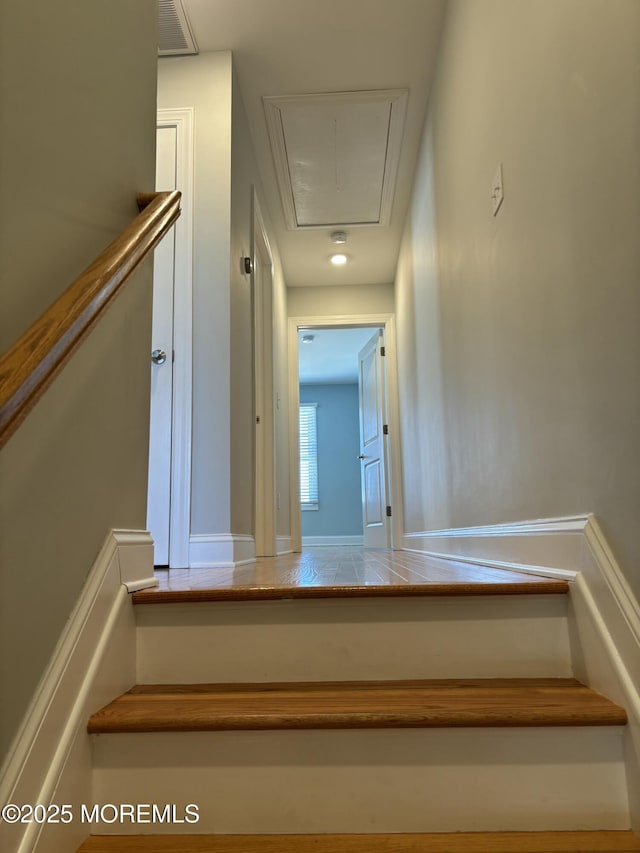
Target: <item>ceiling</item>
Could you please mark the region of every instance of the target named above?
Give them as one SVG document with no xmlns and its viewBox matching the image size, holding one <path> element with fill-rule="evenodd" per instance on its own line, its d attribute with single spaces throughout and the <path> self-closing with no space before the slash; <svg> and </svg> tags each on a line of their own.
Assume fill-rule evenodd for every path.
<svg viewBox="0 0 640 853">
<path fill-rule="evenodd" d="M 262 181 L 288 286 L 299 286 L 388 283 L 393 281 L 403 225 L 410 194 L 439 35 L 444 0 L 182 0 L 200 52 L 231 49 L 247 114 Z M 331 225 L 293 230 L 287 227 L 268 132 L 262 97 L 404 89 L 408 91 L 395 188 L 387 224 L 339 226 L 348 233 L 347 245 L 339 249 L 349 255 L 349 262 L 340 268 L 330 265 L 329 256 L 336 249 L 330 241 Z M 345 160 L 357 163 L 365 154 L 356 138 Z"/>
<path fill-rule="evenodd" d="M 338 384 L 357 383 L 359 370 L 358 355 L 365 345 L 373 336 L 378 334 L 378 329 L 373 327 L 337 328 L 313 328 L 298 331 L 299 375 L 300 384 Z M 313 336 L 313 342 L 303 343 L 304 336 Z"/>
</svg>

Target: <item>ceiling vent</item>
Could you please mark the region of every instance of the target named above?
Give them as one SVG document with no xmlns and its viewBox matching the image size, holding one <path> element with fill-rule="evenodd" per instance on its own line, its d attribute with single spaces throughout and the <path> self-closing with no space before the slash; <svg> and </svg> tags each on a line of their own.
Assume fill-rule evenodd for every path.
<svg viewBox="0 0 640 853">
<path fill-rule="evenodd" d="M 407 89 L 272 97 L 263 98 L 272 150 L 287 227 L 292 230 L 336 226 L 387 225 L 391 216 L 406 108 Z"/>
<path fill-rule="evenodd" d="M 158 0 L 158 56 L 164 56 L 194 54 L 199 52 L 181 0 Z"/>
</svg>

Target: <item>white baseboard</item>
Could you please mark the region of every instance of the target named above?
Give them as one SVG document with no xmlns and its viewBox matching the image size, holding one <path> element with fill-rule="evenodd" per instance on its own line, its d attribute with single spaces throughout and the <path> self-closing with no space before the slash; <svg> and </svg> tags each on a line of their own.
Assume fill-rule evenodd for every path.
<svg viewBox="0 0 640 853">
<path fill-rule="evenodd" d="M 117 545 L 117 549 L 121 583 L 126 586 L 128 592 L 134 592 L 146 588 L 158 586 L 158 580 L 154 575 L 153 569 L 154 563 L 153 539 L 147 531 L 113 530 L 111 534 Z"/>
<path fill-rule="evenodd" d="M 541 575 L 572 580 L 582 568 L 585 530 L 591 516 L 585 515 L 492 525 L 430 531 L 405 534 L 403 541 L 403 550 L 417 551 L 434 557 Z"/>
<path fill-rule="evenodd" d="M 293 548 L 292 539 L 290 535 L 285 536 L 276 536 L 276 551 L 277 555 L 281 555 L 288 554 L 293 552 Z"/>
<path fill-rule="evenodd" d="M 591 516 L 585 529 L 585 542 L 583 570 L 572 588 L 571 607 L 572 652 L 577 676 L 601 692 L 605 693 L 625 707 L 629 722 L 626 733 L 625 754 L 632 828 L 640 833 L 640 606 L 629 586 L 601 529 Z"/>
<path fill-rule="evenodd" d="M 73 612 L 57 644 L 48 667 L 35 693 L 0 774 L 0 802 L 5 803 L 70 803 L 75 816 L 80 815 L 80 804 L 89 801 L 92 783 L 90 753 L 86 724 L 89 715 L 135 683 L 135 620 L 123 573 L 133 585 L 154 570 L 148 532 L 119 531 L 108 536 L 93 566 Z M 76 848 L 88 833 L 77 817 L 70 824 L 1 824 L 2 848 L 20 853 L 43 853 Z"/>
<path fill-rule="evenodd" d="M 625 706 L 629 719 L 625 752 L 632 823 L 636 832 L 640 830 L 640 606 L 628 584 L 621 569 L 594 516 L 582 515 L 489 526 L 411 533 L 404 536 L 404 549 L 443 559 L 467 562 L 508 570 L 564 578 L 570 580 L 570 620 L 575 676 Z"/>
<path fill-rule="evenodd" d="M 253 536 L 234 534 L 206 534 L 202 535 L 191 535 L 189 545 L 189 568 L 234 568 L 238 566 L 255 562 L 255 541 Z"/>
<path fill-rule="evenodd" d="M 302 536 L 302 546 L 363 546 L 364 540 L 362 535 L 347 535 L 339 536 Z"/>
</svg>

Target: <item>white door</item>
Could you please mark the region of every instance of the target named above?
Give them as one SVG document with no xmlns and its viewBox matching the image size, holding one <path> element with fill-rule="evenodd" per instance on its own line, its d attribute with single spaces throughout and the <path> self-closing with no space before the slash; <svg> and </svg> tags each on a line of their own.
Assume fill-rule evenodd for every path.
<svg viewBox="0 0 640 853">
<path fill-rule="evenodd" d="M 359 387 L 360 449 L 364 546 L 374 548 L 389 548 L 389 519 L 387 515 L 387 496 L 384 436 L 383 432 L 385 404 L 383 359 L 381 353 L 383 340 L 381 332 L 377 332 L 359 353 Z"/>
<path fill-rule="evenodd" d="M 175 227 L 156 248 L 154 258 L 153 306 L 151 368 L 151 396 L 148 497 L 147 508 L 147 526 L 154 540 L 154 565 L 169 565 L 169 542 L 171 495 L 172 439 L 174 288 L 175 266 Z M 156 190 L 173 190 L 177 188 L 177 126 L 159 126 L 157 132 Z"/>
</svg>

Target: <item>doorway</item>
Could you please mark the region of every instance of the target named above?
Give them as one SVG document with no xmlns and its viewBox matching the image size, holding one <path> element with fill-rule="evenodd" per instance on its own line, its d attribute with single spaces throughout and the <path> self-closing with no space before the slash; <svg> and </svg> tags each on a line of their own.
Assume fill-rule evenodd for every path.
<svg viewBox="0 0 640 853">
<path fill-rule="evenodd" d="M 294 546 L 297 550 L 306 545 L 363 545 L 370 548 L 389 548 L 399 539 L 401 510 L 393 476 L 399 456 L 397 421 L 397 385 L 395 381 L 395 340 L 392 316 L 290 318 L 290 345 L 291 365 L 290 382 L 292 451 L 290 462 L 292 473 L 292 530 Z M 393 503 L 398 514 L 394 520 Z"/>
<path fill-rule="evenodd" d="M 158 110 L 157 123 L 156 190 L 178 189 L 182 192 L 181 213 L 171 234 L 157 248 L 154 256 L 149 461 L 147 512 L 147 527 L 154 541 L 154 565 L 181 568 L 189 566 L 191 464 L 192 330 L 192 217 L 191 213 L 193 176 L 193 108 L 176 110 Z"/>
</svg>

